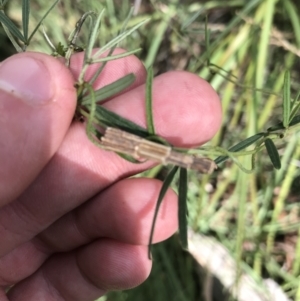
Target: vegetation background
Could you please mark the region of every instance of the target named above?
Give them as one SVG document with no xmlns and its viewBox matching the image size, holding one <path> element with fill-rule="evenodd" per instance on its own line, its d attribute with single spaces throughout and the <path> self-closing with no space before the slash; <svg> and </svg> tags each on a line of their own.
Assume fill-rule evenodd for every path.
<svg viewBox="0 0 300 301">
<path fill-rule="evenodd" d="M 133 4 L 135 9 L 134 14 L 129 23 L 130 27 L 149 17 L 150 21 L 120 45 L 129 50 L 141 47 L 142 51 L 138 55 L 148 67 L 153 64 L 155 75 L 175 69 L 193 72 L 209 81 L 219 94 L 222 101 L 224 116 L 222 128 L 209 145 L 227 148 L 279 122 L 282 114 L 282 95 L 285 70 L 291 70 L 291 94 L 294 98 L 300 89 L 300 8 L 298 0 L 252 0 L 204 1 L 115 0 L 81 1 L 61 0 L 44 22 L 45 31 L 56 46 L 60 42 L 67 46 L 67 39 L 81 15 L 86 11 L 106 9 L 105 18 L 101 26 L 100 45 L 115 37 Z M 189 172 L 189 199 L 190 253 L 182 250 L 176 236 L 154 247 L 154 266 L 149 279 L 140 287 L 124 292 L 113 292 L 98 300 L 104 301 L 167 300 L 179 301 L 210 300 L 300 300 L 300 202 L 300 160 L 299 130 L 293 128 L 276 144 L 283 162 L 280 170 L 274 170 L 265 151 L 261 152 L 256 161 L 256 169 L 252 174 L 246 174 L 230 161 L 225 162 L 211 177 Z M 30 27 L 34 27 L 52 3 L 45 0 L 32 0 Z M 21 24 L 21 1 L 9 0 L 6 13 L 17 24 Z M 0 26 L 0 61 L 15 52 Z M 28 50 L 51 53 L 40 30 L 35 36 Z M 146 175 L 164 179 L 165 169 L 150 170 Z M 246 157 L 240 159 L 243 166 L 249 166 L 250 159 Z M 270 283 L 276 293 L 271 296 Z M 80 37 L 84 42 L 84 31 Z"/>
</svg>

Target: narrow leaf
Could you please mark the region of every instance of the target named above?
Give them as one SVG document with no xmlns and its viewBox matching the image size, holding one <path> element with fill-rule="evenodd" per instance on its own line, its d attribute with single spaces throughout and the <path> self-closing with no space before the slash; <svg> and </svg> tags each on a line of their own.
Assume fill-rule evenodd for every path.
<svg viewBox="0 0 300 301">
<path fill-rule="evenodd" d="M 228 149 L 228 151 L 233 152 L 237 152 L 242 150 L 246 148 L 251 145 L 257 141 L 266 134 L 262 133 L 258 133 L 242 141 Z M 219 164 L 223 162 L 229 158 L 228 156 L 219 156 L 214 160 L 216 164 Z"/>
<path fill-rule="evenodd" d="M 205 44 L 206 50 L 209 54 L 210 48 L 210 30 L 208 28 L 208 17 L 206 14 L 205 23 Z M 207 65 L 210 66 L 210 56 L 208 56 L 207 59 Z"/>
<path fill-rule="evenodd" d="M 22 51 L 24 50 L 20 47 L 15 38 L 11 33 L 7 27 L 8 26 L 6 26 L 2 23 L 3 28 L 7 36 L 15 48 L 18 53 L 24 52 Z"/>
<path fill-rule="evenodd" d="M 178 212 L 179 230 L 179 234 L 181 243 L 183 248 L 187 249 L 188 245 L 187 232 L 187 188 L 188 184 L 187 171 L 185 168 L 180 168 L 179 183 L 178 197 L 179 205 Z"/>
<path fill-rule="evenodd" d="M 141 51 L 141 48 L 137 48 L 139 49 L 130 50 L 132 51 L 125 52 L 118 54 L 114 55 L 110 55 L 103 57 L 102 57 L 95 59 L 91 59 L 91 64 L 105 62 L 115 60 L 129 56 L 133 54 L 135 54 L 140 51 Z"/>
<path fill-rule="evenodd" d="M 183 24 L 181 26 L 181 31 L 182 31 L 188 28 L 199 16 L 204 10 L 202 7 L 201 9 L 200 9 L 191 16 L 190 18 L 183 22 Z"/>
<path fill-rule="evenodd" d="M 24 37 L 27 44 L 28 36 L 29 18 L 30 12 L 30 0 L 23 0 L 22 3 L 22 19 L 23 29 Z"/>
<path fill-rule="evenodd" d="M 284 78 L 283 97 L 283 124 L 284 128 L 287 128 L 289 126 L 290 116 L 291 105 L 290 90 L 290 72 L 287 70 L 285 73 Z"/>
<path fill-rule="evenodd" d="M 117 45 L 120 42 L 130 35 L 140 27 L 150 20 L 148 19 L 145 20 L 139 23 L 130 29 L 119 35 L 110 41 L 100 49 L 93 55 L 93 59 L 97 58 L 98 57 L 102 54 L 108 50 L 112 47 Z"/>
<path fill-rule="evenodd" d="M 295 104 L 299 101 L 300 94 L 300 90 L 299 90 L 295 99 L 291 101 L 291 111 L 293 109 Z"/>
<path fill-rule="evenodd" d="M 300 115 L 295 115 L 297 116 L 294 116 L 289 125 L 289 126 L 293 126 L 299 123 L 300 123 Z"/>
<path fill-rule="evenodd" d="M 279 154 L 275 145 L 273 141 L 269 138 L 268 137 L 265 141 L 265 145 L 267 152 L 274 167 L 274 168 L 279 169 L 281 168 L 281 163 L 280 159 Z"/>
<path fill-rule="evenodd" d="M 96 100 L 98 104 L 102 101 L 107 99 L 110 97 L 114 96 L 118 93 L 119 93 L 131 85 L 135 80 L 135 75 L 131 73 L 117 80 L 112 83 L 105 86 L 99 89 L 94 92 L 95 94 Z M 80 102 L 83 105 L 90 103 L 90 96 L 89 94 L 85 96 L 84 96 Z"/>
<path fill-rule="evenodd" d="M 283 130 L 285 129 L 283 125 L 283 122 L 281 122 L 267 129 L 268 132 L 272 132 L 276 131 Z M 300 123 L 300 115 L 295 115 L 297 116 L 294 116 L 291 120 L 289 124 L 289 127 L 293 126 L 299 123 Z"/>
<path fill-rule="evenodd" d="M 296 97 L 292 102 L 291 104 L 291 108 L 290 121 L 294 118 L 299 110 L 300 107 L 300 103 L 299 99 L 300 95 L 300 91 L 299 91 Z"/>
<path fill-rule="evenodd" d="M 123 33 L 126 29 L 131 18 L 132 18 L 134 11 L 134 7 L 131 7 L 131 8 L 126 18 L 123 23 L 122 27 L 120 31 L 120 33 Z"/>
<path fill-rule="evenodd" d="M 95 117 L 98 123 L 103 126 L 110 127 L 115 127 L 144 138 L 148 136 L 149 135 L 147 131 L 143 128 L 139 126 L 131 121 L 124 118 L 104 108 L 103 106 L 97 105 L 96 110 Z"/>
<path fill-rule="evenodd" d="M 165 195 L 173 180 L 178 169 L 178 167 L 176 166 L 171 169 L 171 170 L 164 181 L 160 191 L 156 205 L 156 206 L 152 223 L 149 241 L 149 245 L 148 254 L 149 260 L 151 257 L 151 245 L 153 240 L 153 236 L 155 227 L 155 225 L 159 210 L 160 206 Z"/>
<path fill-rule="evenodd" d="M 0 11 L 0 22 L 8 28 L 11 33 L 23 42 L 25 43 L 25 39 L 21 32 L 19 30 L 13 22 L 5 15 L 3 11 Z"/>
<path fill-rule="evenodd" d="M 92 78 L 91 78 L 89 82 L 91 83 L 89 84 L 93 84 L 99 76 L 103 70 L 106 65 L 108 61 L 104 61 L 103 63 L 102 61 L 102 64 L 94 74 Z M 115 49 L 117 45 L 116 45 L 112 47 L 109 51 L 108 55 L 107 55 L 108 57 L 111 56 Z"/>
<path fill-rule="evenodd" d="M 56 0 L 53 4 L 47 11 L 43 17 L 41 19 L 33 31 L 28 39 L 27 43 L 29 43 L 32 38 L 38 29 L 41 25 L 44 20 L 48 15 L 54 8 L 59 1 L 60 0 Z"/>
<path fill-rule="evenodd" d="M 89 36 L 86 50 L 85 51 L 85 61 L 89 60 L 91 57 L 92 51 L 94 47 L 98 33 L 99 33 L 99 29 L 101 21 L 104 12 L 104 8 L 97 17 L 96 21 L 91 23 L 93 24 L 92 29 Z"/>
<path fill-rule="evenodd" d="M 153 117 L 152 98 L 152 92 L 153 74 L 153 70 L 152 66 L 150 66 L 147 71 L 146 90 L 146 110 L 147 128 L 149 132 L 149 133 L 155 135 L 155 130 Z"/>
<path fill-rule="evenodd" d="M 92 85 L 101 73 L 103 70 L 107 62 L 103 62 L 100 68 L 98 68 L 98 69 L 93 76 L 90 81 L 90 82 Z M 132 10 L 131 9 L 125 21 L 122 26 L 122 28 L 120 32 L 120 34 L 123 34 L 127 26 L 129 20 L 132 14 Z M 117 44 L 115 44 L 115 45 L 111 47 L 107 56 L 111 56 L 117 46 Z"/>
</svg>

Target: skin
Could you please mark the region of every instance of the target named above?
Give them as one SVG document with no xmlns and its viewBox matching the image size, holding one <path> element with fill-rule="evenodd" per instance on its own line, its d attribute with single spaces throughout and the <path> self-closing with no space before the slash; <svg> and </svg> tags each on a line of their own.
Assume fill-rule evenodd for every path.
<svg viewBox="0 0 300 301">
<path fill-rule="evenodd" d="M 76 94 L 74 83 L 80 69 L 83 53 L 78 53 L 71 58 L 71 72 L 58 60 L 43 54 L 28 52 L 11 57 L 9 62 L 29 56 L 47 68 L 51 102 L 45 105 L 33 106 L 25 102 L 16 94 L 0 89 L 0 157 L 2 167 L 0 173 L 0 301 L 61 301 L 87 301 L 96 299 L 110 290 L 131 288 L 140 284 L 148 278 L 152 263 L 147 256 L 147 245 L 156 201 L 162 183 L 154 179 L 127 177 L 154 166 L 153 162 L 133 164 L 124 160 L 114 153 L 102 150 L 89 141 L 85 133 L 85 125 L 79 122 L 72 122 L 76 104 Z M 208 83 L 195 75 L 180 71 L 173 71 L 155 77 L 153 87 L 153 107 L 156 132 L 178 147 L 190 147 L 202 144 L 213 137 L 221 124 L 221 105 L 217 95 Z M 135 73 L 137 80 L 128 90 L 104 103 L 105 107 L 145 127 L 145 110 L 144 101 L 146 72 L 141 62 L 134 55 L 120 60 L 109 62 L 94 88 L 97 89 L 131 72 Z M 165 240 L 177 230 L 177 195 L 169 189 L 162 204 L 156 225 L 154 243 Z M 1 73 L 5 61 L 0 64 L 0 79 L 8 75 Z M 93 74 L 95 67 L 90 67 L 87 78 Z M 13 285 L 12 289 L 6 294 L 5 289 Z M 34 91 L 34 83 L 29 83 Z"/>
</svg>

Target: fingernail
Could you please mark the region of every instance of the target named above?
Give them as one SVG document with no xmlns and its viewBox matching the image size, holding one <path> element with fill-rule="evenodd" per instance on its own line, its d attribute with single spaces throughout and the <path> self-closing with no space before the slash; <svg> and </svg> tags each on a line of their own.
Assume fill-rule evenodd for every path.
<svg viewBox="0 0 300 301">
<path fill-rule="evenodd" d="M 48 102 L 52 100 L 53 92 L 51 88 L 51 80 L 49 72 L 42 62 L 29 57 L 12 57 L 5 61 L 0 66 L 0 89 L 16 96 L 26 103 L 34 106 L 47 104 Z"/>
</svg>

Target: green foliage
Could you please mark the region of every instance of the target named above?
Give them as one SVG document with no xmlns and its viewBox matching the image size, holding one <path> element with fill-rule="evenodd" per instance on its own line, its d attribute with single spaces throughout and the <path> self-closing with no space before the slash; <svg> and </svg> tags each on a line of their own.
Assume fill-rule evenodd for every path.
<svg viewBox="0 0 300 301">
<path fill-rule="evenodd" d="M 179 232 L 180 240 L 183 248 L 186 249 L 188 248 L 187 227 L 187 197 L 188 183 L 187 170 L 184 168 L 180 168 L 179 180 L 178 193 L 178 212 Z"/>
<path fill-rule="evenodd" d="M 224 119 L 221 130 L 210 143 L 200 148 L 180 151 L 209 156 L 219 165 L 218 175 L 200 177 L 197 173 L 185 171 L 174 166 L 165 178 L 157 203 L 150 238 L 151 243 L 157 215 L 167 189 L 172 184 L 179 193 L 179 213 L 180 239 L 183 246 L 187 247 L 187 222 L 195 231 L 216 236 L 234 255 L 242 272 L 246 265 L 256 280 L 264 276 L 278 280 L 283 288 L 291 297 L 300 299 L 298 280 L 300 273 L 300 239 L 298 211 L 299 186 L 294 194 L 292 188 L 300 175 L 296 165 L 300 155 L 298 126 L 300 122 L 300 100 L 299 75 L 294 66 L 297 59 L 300 42 L 300 25 L 296 5 L 290 0 L 215 1 L 191 2 L 182 3 L 152 0 L 149 6 L 143 6 L 142 16 L 129 10 L 130 2 L 105 1 L 84 3 L 65 1 L 63 6 L 56 0 L 50 8 L 45 8 L 43 1 L 22 1 L 22 8 L 17 0 L 9 2 L 1 0 L 0 5 L 0 23 L 18 52 L 32 49 L 46 52 L 49 45 L 53 54 L 65 57 L 68 63 L 74 52 L 85 50 L 84 66 L 77 81 L 78 91 L 77 115 L 87 119 L 87 134 L 92 141 L 101 147 L 99 141 L 102 135 L 98 127 L 116 127 L 144 138 L 161 143 L 168 143 L 156 135 L 152 111 L 152 85 L 153 75 L 172 69 L 184 69 L 195 73 L 209 81 L 222 97 Z M 147 130 L 99 105 L 103 101 L 122 91 L 134 82 L 134 75 L 130 74 L 96 91 L 90 87 L 103 70 L 107 61 L 134 54 L 139 56 L 148 68 L 146 91 Z M 153 254 L 160 258 L 161 270 L 155 266 L 150 282 L 151 289 L 156 292 L 155 300 L 166 300 L 172 290 L 161 285 L 161 279 L 171 278 L 171 285 L 180 291 L 184 291 L 183 281 L 170 266 L 170 260 L 176 258 L 169 248 Z M 295 240 L 294 261 L 287 270 L 288 260 L 279 260 L 278 251 L 284 253 L 278 237 L 291 237 Z M 142 300 L 135 296 L 143 296 L 143 300 L 148 300 L 143 293 L 150 295 L 150 288 L 139 288 L 128 293 L 129 300 Z M 93 63 L 101 63 L 101 67 L 89 83 L 84 81 L 87 68 Z M 120 43 L 123 48 L 134 49 L 115 56 L 112 52 Z M 38 36 L 41 23 L 45 26 L 47 44 Z M 11 21 L 10 12 L 21 12 L 19 20 Z M 177 300 L 193 300 L 194 295 L 183 295 Z M 114 300 L 127 299 L 120 293 L 114 293 Z M 241 174 L 237 166 L 251 174 Z M 35 3 L 41 10 L 29 9 Z M 270 161 L 276 170 L 268 171 Z M 96 53 L 91 53 L 94 47 L 100 47 Z M 14 4 L 6 11 L 4 6 Z M 125 158 L 137 163 L 133 157 Z M 84 14 L 91 10 L 96 12 Z"/>
<path fill-rule="evenodd" d="M 159 194 L 158 201 L 157 199 L 155 210 L 152 224 L 151 229 L 149 241 L 149 252 L 148 257 L 151 258 L 151 245 L 153 240 L 153 236 L 155 228 L 155 223 L 158 215 L 159 209 L 165 195 L 175 176 L 178 169 L 178 167 L 176 166 L 172 168 L 166 177 L 163 184 Z"/>
</svg>

